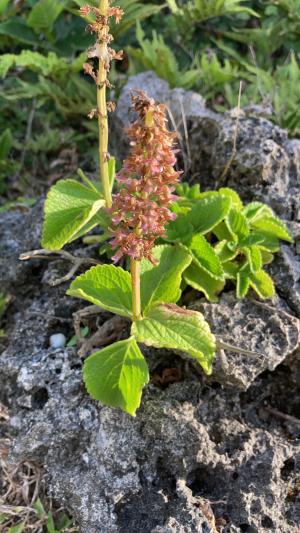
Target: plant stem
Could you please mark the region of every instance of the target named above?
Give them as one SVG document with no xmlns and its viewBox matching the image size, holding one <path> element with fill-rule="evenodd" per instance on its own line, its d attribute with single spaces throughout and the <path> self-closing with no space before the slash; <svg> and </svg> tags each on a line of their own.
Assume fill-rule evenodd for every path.
<svg viewBox="0 0 300 533">
<path fill-rule="evenodd" d="M 108 124 L 106 98 L 107 65 L 108 63 L 107 56 L 108 58 L 107 44 L 108 24 L 104 24 L 98 33 L 98 42 L 100 46 L 100 51 L 99 66 L 97 76 L 97 97 L 98 117 L 99 139 L 99 157 L 100 177 L 102 184 L 104 198 L 106 203 L 106 207 L 110 208 L 112 204 L 112 200 L 111 189 L 109 180 L 108 161 Z M 100 0 L 99 9 L 104 18 L 108 16 L 109 0 Z"/>
<path fill-rule="evenodd" d="M 135 260 L 131 258 L 131 270 L 132 292 L 132 303 L 133 321 L 140 320 L 142 319 L 141 311 L 141 307 L 140 284 L 140 271 L 141 265 L 140 261 Z"/>
</svg>

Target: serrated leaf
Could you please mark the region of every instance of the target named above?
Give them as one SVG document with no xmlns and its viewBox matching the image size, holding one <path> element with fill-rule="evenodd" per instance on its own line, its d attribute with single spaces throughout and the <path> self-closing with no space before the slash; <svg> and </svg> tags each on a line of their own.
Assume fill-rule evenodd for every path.
<svg viewBox="0 0 300 533">
<path fill-rule="evenodd" d="M 254 273 L 262 269 L 262 258 L 259 246 L 255 245 L 251 246 L 245 247 L 242 249 L 248 259 L 250 270 Z"/>
<path fill-rule="evenodd" d="M 192 263 L 185 271 L 183 275 L 184 281 L 190 286 L 196 290 L 203 292 L 207 299 L 211 302 L 218 302 L 218 295 L 222 290 L 224 288 L 225 282 L 216 279 L 209 275 L 207 271 L 203 270 L 199 265 Z"/>
<path fill-rule="evenodd" d="M 88 231 L 98 223 L 94 216 L 104 207 L 105 203 L 98 193 L 82 184 L 71 179 L 58 181 L 50 190 L 47 196 L 45 204 L 45 218 L 43 230 L 42 244 L 44 248 L 52 250 L 60 250 L 66 243 L 71 242 L 77 238 L 82 229 L 87 226 Z"/>
<path fill-rule="evenodd" d="M 269 264 L 273 261 L 274 257 L 273 254 L 268 251 L 264 249 L 260 248 L 262 259 L 263 266 L 264 265 Z"/>
<path fill-rule="evenodd" d="M 258 231 L 271 237 L 276 237 L 283 240 L 287 241 L 291 243 L 294 242 L 286 226 L 283 221 L 274 216 L 267 216 L 269 217 L 263 216 L 265 217 L 257 219 L 254 221 L 252 221 L 252 224 Z"/>
<path fill-rule="evenodd" d="M 231 199 L 221 195 L 214 191 L 211 191 L 211 195 L 196 202 L 188 213 L 178 215 L 175 221 L 170 222 L 167 228 L 167 240 L 174 241 L 179 241 L 185 244 L 190 239 L 193 233 L 200 233 L 204 234 L 213 229 L 219 222 L 225 218 L 230 208 L 231 203 Z"/>
<path fill-rule="evenodd" d="M 270 216 L 274 215 L 272 209 L 267 206 L 267 205 L 260 202 L 252 202 L 243 208 L 243 213 L 250 222 L 255 221 L 255 219 L 265 215 Z"/>
<path fill-rule="evenodd" d="M 222 221 L 214 227 L 212 231 L 212 232 L 220 241 L 225 240 L 231 242 L 229 241 L 234 241 L 236 238 L 235 233 L 231 232 L 226 222 L 227 221 Z"/>
<path fill-rule="evenodd" d="M 233 208 L 229 212 L 226 221 L 230 232 L 236 235 L 238 241 L 244 239 L 248 236 L 250 231 L 248 222 L 244 214 Z"/>
<path fill-rule="evenodd" d="M 228 240 L 223 240 L 221 241 L 215 245 L 214 249 L 221 262 L 225 262 L 231 260 L 235 258 L 238 252 L 237 244 L 233 242 L 234 246 L 229 246 L 230 242 L 226 241 Z"/>
<path fill-rule="evenodd" d="M 226 196 L 230 198 L 232 203 L 232 206 L 239 211 L 243 209 L 243 203 L 241 199 L 236 191 L 230 188 L 225 187 L 219 189 L 218 192 L 224 196 Z"/>
<path fill-rule="evenodd" d="M 191 223 L 195 232 L 204 234 L 211 230 L 222 220 L 226 217 L 230 208 L 231 202 L 230 198 L 218 194 L 210 198 L 205 198 L 198 201 L 191 210 L 188 215 L 188 223 Z"/>
<path fill-rule="evenodd" d="M 147 260 L 143 260 L 141 266 L 141 302 L 143 314 L 147 314 L 150 309 L 160 303 L 176 303 L 181 295 L 180 285 L 181 285 L 182 274 L 192 261 L 192 258 L 186 248 L 167 245 L 155 246 L 153 252 L 154 258 L 158 261 L 158 265 L 154 266 Z"/>
<path fill-rule="evenodd" d="M 212 277 L 220 280 L 224 280 L 224 273 L 222 267 L 221 262 L 218 256 L 213 248 L 208 242 L 203 235 L 199 234 L 198 235 L 194 235 L 189 244 L 188 247 L 192 254 L 194 262 L 204 270 Z"/>
<path fill-rule="evenodd" d="M 230 279 L 235 280 L 238 272 L 239 272 L 240 268 L 240 266 L 237 262 L 231 261 L 226 262 L 222 263 L 222 266 L 224 270 L 225 276 L 226 279 Z"/>
<path fill-rule="evenodd" d="M 183 309 L 173 304 L 165 304 L 152 309 L 144 319 L 134 322 L 132 326 L 132 333 L 138 341 L 150 346 L 180 350 L 193 357 L 203 368 L 207 374 L 211 374 L 212 370 L 212 363 L 215 352 L 215 338 L 211 332 L 208 324 L 201 313 L 194 311 Z"/>
<path fill-rule="evenodd" d="M 131 278 L 129 273 L 121 268 L 113 265 L 100 265 L 91 268 L 83 274 L 79 276 L 71 283 L 70 287 L 67 291 L 68 295 L 84 299 L 106 310 L 125 317 L 132 317 L 131 306 L 132 306 L 131 297 Z"/>
<path fill-rule="evenodd" d="M 269 275 L 264 271 L 262 270 L 255 273 L 249 273 L 249 279 L 250 285 L 261 298 L 265 299 L 273 297 L 275 294 L 275 289 L 273 281 Z"/>
<path fill-rule="evenodd" d="M 117 342 L 101 350 L 94 353 L 85 360 L 83 372 L 84 380 L 88 392 L 94 399 L 98 400 L 107 405 L 114 407 L 119 407 L 131 415 L 135 416 L 136 411 L 140 404 L 143 386 L 149 381 L 149 374 L 147 364 L 134 338 L 131 338 Z"/>
<path fill-rule="evenodd" d="M 236 274 L 238 275 L 237 276 L 236 295 L 238 299 L 240 299 L 246 296 L 250 286 L 250 281 L 248 275 L 248 274 L 240 272 Z"/>
</svg>

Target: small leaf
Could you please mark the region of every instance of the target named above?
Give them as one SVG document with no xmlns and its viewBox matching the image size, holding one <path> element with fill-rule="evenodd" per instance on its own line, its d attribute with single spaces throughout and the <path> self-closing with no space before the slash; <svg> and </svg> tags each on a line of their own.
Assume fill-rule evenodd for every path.
<svg viewBox="0 0 300 533">
<path fill-rule="evenodd" d="M 99 265 L 92 268 L 74 280 L 67 291 L 68 295 L 84 299 L 106 310 L 125 317 L 131 317 L 131 278 L 129 273 L 121 268 L 113 265 Z"/>
<path fill-rule="evenodd" d="M 119 407 L 131 415 L 135 417 L 136 410 L 140 404 L 143 386 L 149 381 L 149 376 L 147 364 L 134 338 L 131 338 L 117 342 L 101 350 L 94 353 L 85 360 L 83 373 L 85 384 L 88 392 L 94 399 L 98 400 L 107 405 L 114 407 Z"/>
<path fill-rule="evenodd" d="M 227 240 L 223 240 L 221 241 L 215 245 L 214 249 L 221 262 L 225 262 L 234 259 L 238 252 L 238 249 L 236 243 L 233 243 L 234 246 L 230 247 L 229 244 L 230 244 Z"/>
<path fill-rule="evenodd" d="M 262 260 L 263 265 L 269 264 L 273 261 L 274 257 L 273 254 L 266 250 L 261 248 L 261 252 Z"/>
<path fill-rule="evenodd" d="M 77 238 L 81 230 L 85 227 L 87 231 L 97 224 L 96 216 L 105 205 L 104 201 L 97 192 L 74 180 L 69 179 L 57 182 L 49 191 L 45 204 L 45 218 L 43 230 L 42 244 L 44 248 L 52 250 L 60 250 L 66 243 L 71 242 Z"/>
<path fill-rule="evenodd" d="M 259 246 L 255 245 L 251 245 L 253 246 L 245 247 L 243 248 L 243 252 L 244 252 L 248 260 L 251 272 L 255 273 L 256 272 L 262 269 L 262 258 Z"/>
<path fill-rule="evenodd" d="M 155 258 L 159 262 L 157 266 L 153 266 L 148 260 L 143 260 L 141 267 L 141 298 L 142 310 L 146 315 L 150 309 L 160 303 L 176 303 L 181 295 L 180 285 L 181 285 L 182 274 L 192 261 L 192 258 L 186 248 L 177 246 L 163 245 L 157 246 L 153 249 L 153 254 Z"/>
<path fill-rule="evenodd" d="M 236 209 L 232 208 L 229 213 L 226 221 L 229 229 L 237 238 L 238 241 L 245 238 L 248 236 L 250 231 L 248 222 L 245 216 L 240 212 Z"/>
<path fill-rule="evenodd" d="M 207 374 L 211 374 L 212 370 L 212 363 L 215 352 L 215 339 L 211 332 L 208 324 L 201 313 L 194 311 L 183 309 L 173 304 L 165 304 L 152 309 L 146 318 L 139 321 L 134 322 L 132 326 L 132 333 L 138 341 L 150 346 L 161 348 L 166 348 L 179 350 L 188 354 L 197 360 Z"/>
<path fill-rule="evenodd" d="M 238 299 L 245 297 L 249 289 L 250 285 L 250 281 L 247 273 L 240 272 L 238 274 L 237 272 L 237 277 L 236 294 Z"/>
<path fill-rule="evenodd" d="M 259 218 L 265 215 L 269 216 L 273 216 L 273 213 L 272 209 L 267 206 L 267 205 L 260 202 L 252 202 L 243 208 L 243 213 L 246 217 L 251 223 L 257 218 Z"/>
<path fill-rule="evenodd" d="M 275 289 L 273 281 L 269 275 L 265 271 L 261 270 L 261 271 L 254 273 L 250 273 L 249 276 L 250 285 L 262 299 L 272 298 L 275 294 Z"/>
<path fill-rule="evenodd" d="M 255 220 L 252 224 L 258 231 L 271 237 L 276 237 L 283 240 L 293 243 L 293 239 L 290 234 L 286 226 L 283 221 L 274 216 L 268 216 L 270 217 L 265 217 Z"/>
<path fill-rule="evenodd" d="M 217 296 L 222 290 L 224 288 L 225 282 L 216 279 L 209 275 L 207 271 L 203 270 L 199 265 L 197 265 L 193 262 L 185 271 L 183 276 L 186 283 L 193 288 L 199 291 L 204 293 L 207 299 L 211 302 L 217 302 L 218 298 Z"/>
<path fill-rule="evenodd" d="M 224 280 L 224 273 L 222 267 L 221 262 L 218 256 L 213 248 L 207 241 L 203 235 L 199 234 L 198 235 L 194 235 L 188 247 L 192 254 L 194 262 L 208 273 L 212 277 L 220 280 Z"/>
<path fill-rule="evenodd" d="M 23 522 L 9 528 L 7 533 L 23 533 L 25 529 L 26 525 L 26 522 Z"/>
</svg>

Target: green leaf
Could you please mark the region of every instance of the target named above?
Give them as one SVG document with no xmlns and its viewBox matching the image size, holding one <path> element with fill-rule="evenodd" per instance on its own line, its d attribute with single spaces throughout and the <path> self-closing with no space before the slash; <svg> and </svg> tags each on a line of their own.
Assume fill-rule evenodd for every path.
<svg viewBox="0 0 300 533">
<path fill-rule="evenodd" d="M 273 297 L 275 294 L 275 289 L 273 281 L 269 275 L 264 271 L 262 270 L 255 273 L 249 273 L 249 279 L 250 285 L 261 298 L 265 299 Z"/>
<path fill-rule="evenodd" d="M 253 246 L 245 247 L 242 249 L 246 256 L 248 260 L 251 272 L 255 273 L 256 272 L 262 269 L 262 258 L 259 246 L 255 245 L 251 245 Z"/>
<path fill-rule="evenodd" d="M 150 309 L 160 303 L 176 303 L 181 295 L 180 285 L 181 285 L 182 274 L 192 261 L 192 258 L 186 248 L 167 245 L 162 245 L 154 247 L 153 252 L 154 258 L 159 262 L 157 266 L 153 266 L 148 260 L 143 260 L 141 267 L 141 301 L 143 314 L 147 314 Z"/>
<path fill-rule="evenodd" d="M 0 16 L 3 15 L 8 5 L 10 0 L 0 0 Z"/>
<path fill-rule="evenodd" d="M 11 132 L 12 131 L 8 128 L 1 134 L 0 139 L 0 161 L 6 159 L 12 147 L 13 140 Z"/>
<path fill-rule="evenodd" d="M 203 235 L 199 234 L 198 235 L 194 235 L 188 247 L 192 254 L 194 262 L 204 270 L 212 277 L 220 280 L 224 280 L 224 274 L 220 260 L 218 256 L 213 248 L 207 241 Z"/>
<path fill-rule="evenodd" d="M 240 272 L 236 274 L 238 275 L 237 276 L 236 295 L 238 299 L 245 297 L 249 289 L 250 285 L 250 281 L 247 273 Z"/>
<path fill-rule="evenodd" d="M 88 392 L 94 399 L 98 400 L 107 405 L 114 407 L 119 407 L 131 415 L 135 417 L 136 410 L 140 405 L 143 386 L 149 381 L 149 376 L 147 364 L 134 338 L 131 338 L 117 342 L 101 350 L 94 353 L 85 360 L 83 374 L 86 387 Z"/>
<path fill-rule="evenodd" d="M 183 276 L 186 283 L 195 289 L 199 291 L 204 293 L 207 299 L 212 302 L 217 302 L 218 298 L 217 296 L 222 290 L 224 288 L 225 282 L 216 279 L 209 275 L 207 271 L 203 270 L 199 265 L 197 265 L 193 262 L 185 271 Z"/>
<path fill-rule="evenodd" d="M 232 244 L 226 240 L 221 240 L 220 242 L 215 245 L 214 249 L 221 262 L 225 262 L 234 259 L 238 252 L 238 249 L 236 243 L 232 243 L 235 245 L 232 247 L 228 245 Z"/>
<path fill-rule="evenodd" d="M 257 219 L 253 221 L 252 220 L 252 224 L 258 231 L 271 237 L 276 237 L 283 240 L 287 241 L 291 243 L 294 241 L 290 234 L 286 226 L 283 221 L 274 216 L 267 216 L 269 217 L 263 216 L 265 217 Z"/>
<path fill-rule="evenodd" d="M 265 215 L 269 216 L 273 216 L 273 212 L 272 209 L 267 206 L 267 205 L 260 202 L 252 202 L 245 206 L 243 210 L 243 214 L 247 217 L 248 220 L 252 222 L 253 221 L 257 218 L 260 218 Z"/>
<path fill-rule="evenodd" d="M 150 346 L 161 348 L 166 348 L 179 350 L 188 354 L 197 360 L 207 374 L 211 374 L 212 370 L 212 363 L 215 352 L 215 339 L 211 332 L 208 324 L 201 313 L 194 311 L 183 309 L 173 304 L 165 304 L 152 309 L 146 318 L 139 321 L 134 322 L 132 326 L 132 333 L 138 341 Z"/>
<path fill-rule="evenodd" d="M 26 21 L 21 17 L 17 16 L 8 19 L 8 20 L 0 24 L 0 34 L 11 38 L 16 42 L 24 43 L 29 45 L 38 46 L 41 44 L 39 40 L 37 35 L 27 26 Z"/>
<path fill-rule="evenodd" d="M 63 10 L 66 4 L 66 0 L 39 0 L 35 4 L 27 18 L 27 22 L 28 26 L 32 28 L 36 33 L 45 33 L 47 36 L 52 31 L 54 23 L 60 14 Z"/>
<path fill-rule="evenodd" d="M 121 268 L 113 265 L 100 265 L 91 268 L 86 272 L 78 277 L 71 283 L 70 287 L 67 291 L 68 295 L 84 299 L 106 310 L 125 317 L 131 317 L 131 278 L 129 273 Z"/>
<path fill-rule="evenodd" d="M 186 244 L 193 233 L 200 233 L 204 234 L 210 231 L 222 221 L 226 216 L 230 208 L 231 202 L 230 198 L 213 191 L 214 194 L 199 200 L 195 203 L 190 211 L 186 214 L 179 214 L 176 220 L 169 223 L 167 230 L 167 239 L 172 241 L 176 240 Z"/>
<path fill-rule="evenodd" d="M 248 222 L 245 216 L 241 212 L 234 208 L 232 208 L 229 213 L 226 221 L 229 229 L 237 238 L 239 240 L 246 238 L 249 234 L 250 231 Z"/>
<path fill-rule="evenodd" d="M 225 187 L 227 188 L 220 188 L 218 191 L 221 195 L 226 196 L 230 198 L 232 203 L 232 206 L 239 211 L 243 209 L 243 204 L 238 194 L 235 190 Z"/>
<path fill-rule="evenodd" d="M 88 231 L 98 223 L 95 217 L 103 207 L 105 203 L 98 193 L 91 189 L 73 180 L 70 179 L 57 182 L 49 191 L 45 204 L 45 218 L 43 230 L 42 247 L 52 250 L 60 250 L 66 243 L 71 242 L 77 238 L 80 231 L 86 226 Z"/>
<path fill-rule="evenodd" d="M 222 220 L 227 216 L 231 203 L 231 198 L 217 194 L 215 196 L 202 199 L 195 204 L 188 215 L 188 222 L 192 224 L 195 232 L 204 234 L 211 230 Z"/>
</svg>

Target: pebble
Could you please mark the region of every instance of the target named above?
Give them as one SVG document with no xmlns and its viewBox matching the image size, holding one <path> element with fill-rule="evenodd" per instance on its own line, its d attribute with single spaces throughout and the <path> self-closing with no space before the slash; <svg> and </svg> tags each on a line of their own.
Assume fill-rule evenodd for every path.
<svg viewBox="0 0 300 533">
<path fill-rule="evenodd" d="M 51 335 L 50 340 L 50 347 L 57 349 L 57 348 L 61 348 L 65 347 L 67 340 L 64 334 L 60 333 L 56 333 L 56 334 Z"/>
</svg>

